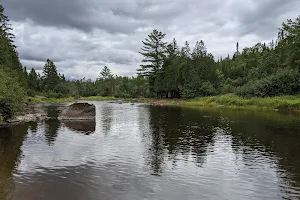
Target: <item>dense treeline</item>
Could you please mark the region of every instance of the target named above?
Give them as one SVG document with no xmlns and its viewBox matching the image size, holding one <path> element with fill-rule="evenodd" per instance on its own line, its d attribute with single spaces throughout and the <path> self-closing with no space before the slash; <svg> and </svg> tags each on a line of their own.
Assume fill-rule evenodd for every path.
<svg viewBox="0 0 300 200">
<path fill-rule="evenodd" d="M 300 17 L 293 21 L 289 19 L 279 30 L 277 40 L 266 44 L 259 43 L 254 46 L 240 50 L 237 42 L 236 51 L 233 56 L 217 59 L 208 52 L 203 40 L 198 41 L 192 49 L 187 41 L 183 47 L 179 47 L 175 38 L 170 43 L 164 42 L 165 34 L 154 29 L 143 42 L 143 46 L 140 53 L 144 58 L 137 77 L 125 77 L 113 75 L 108 67 L 104 67 L 100 73 L 98 79 L 94 81 L 90 79 L 72 80 L 67 80 L 63 74 L 59 74 L 55 65 L 49 58 L 46 62 L 41 75 L 33 69 L 29 71 L 20 63 L 8 17 L 4 13 L 4 8 L 0 4 L 0 121 L 9 119 L 14 113 L 21 110 L 27 96 L 42 96 L 56 98 L 72 96 L 76 98 L 91 96 L 110 96 L 130 98 L 145 97 L 172 98 L 190 98 L 231 93 L 244 97 L 256 96 L 260 97 L 284 95 L 294 95 L 300 93 Z"/>
<path fill-rule="evenodd" d="M 190 98 L 229 93 L 234 93 L 238 95 L 247 97 L 254 96 L 264 97 L 268 96 L 287 95 L 294 95 L 300 93 L 300 16 L 295 21 L 289 20 L 283 25 L 278 34 L 278 39 L 267 44 L 259 43 L 252 47 L 243 49 L 240 53 L 238 42 L 236 46 L 236 51 L 232 57 L 221 58 L 216 61 L 212 54 L 208 53 L 206 46 L 202 40 L 196 43 L 192 51 L 187 41 L 183 47 L 179 48 L 175 39 L 169 44 L 163 41 L 165 34 L 155 30 L 143 41 L 144 46 L 141 53 L 144 57 L 143 64 L 139 70 L 139 74 L 149 78 L 149 85 L 150 91 L 160 97 L 179 97 Z"/>
<path fill-rule="evenodd" d="M 164 42 L 165 34 L 156 30 L 149 34 L 147 38 L 143 41 L 143 47 L 141 53 L 144 58 L 137 77 L 124 77 L 112 75 L 108 67 L 104 67 L 96 81 L 89 80 L 84 79 L 75 81 L 69 81 L 57 73 L 54 66 L 54 75 L 50 77 L 46 69 L 49 61 L 53 65 L 53 62 L 48 60 L 44 68 L 44 76 L 39 76 L 32 70 L 28 76 L 28 81 L 29 91 L 33 91 L 32 94 L 36 94 L 36 89 L 31 87 L 32 83 L 36 83 L 40 82 L 41 86 L 33 86 L 41 89 L 37 91 L 45 94 L 49 97 L 80 96 L 104 96 L 127 97 L 190 98 L 231 93 L 244 97 L 250 97 L 255 96 L 260 97 L 284 95 L 294 95 L 300 93 L 300 19 L 299 17 L 294 21 L 288 20 L 279 31 L 277 41 L 272 41 L 268 44 L 263 43 L 259 43 L 254 46 L 240 50 L 238 42 L 236 45 L 236 52 L 230 57 L 216 59 L 212 54 L 208 52 L 203 40 L 196 42 L 195 47 L 191 48 L 187 41 L 183 47 L 178 47 L 175 37 L 171 43 Z M 54 80 L 52 82 L 46 81 L 48 76 Z M 32 77 L 36 78 L 32 81 Z"/>
<path fill-rule="evenodd" d="M 4 13 L 4 9 L 2 5 L 0 5 L 0 121 L 9 119 L 14 113 L 22 109 L 22 107 L 26 93 L 26 78 L 24 73 L 23 68 L 19 60 L 15 45 L 13 44 L 14 36 L 11 32 L 11 28 L 9 24 L 9 19 Z"/>
<path fill-rule="evenodd" d="M 52 61 L 48 59 L 44 67 L 42 76 L 32 69 L 27 76 L 28 86 L 28 96 L 44 96 L 50 98 L 59 98 L 72 96 L 76 98 L 82 97 L 95 96 L 111 96 L 127 98 L 132 97 L 142 97 L 149 96 L 149 92 L 147 90 L 147 78 L 141 77 L 142 76 L 134 77 L 128 77 L 114 76 L 111 72 L 109 68 L 105 66 L 100 73 L 98 78 L 94 82 L 90 79 L 72 80 L 66 80 L 64 76 L 58 73 L 55 65 Z"/>
</svg>

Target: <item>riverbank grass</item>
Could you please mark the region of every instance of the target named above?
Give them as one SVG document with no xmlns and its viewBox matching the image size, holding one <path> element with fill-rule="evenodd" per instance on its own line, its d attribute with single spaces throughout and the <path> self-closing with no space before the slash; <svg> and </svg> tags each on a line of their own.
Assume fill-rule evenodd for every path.
<svg viewBox="0 0 300 200">
<path fill-rule="evenodd" d="M 59 103 L 70 102 L 74 102 L 75 100 L 75 98 L 74 97 L 60 98 L 54 98 L 38 97 L 28 97 L 26 102 L 31 103 Z"/>
<path fill-rule="evenodd" d="M 174 105 L 186 107 L 217 107 L 240 108 L 256 109 L 283 110 L 300 110 L 300 95 L 292 96 L 282 96 L 274 97 L 258 98 L 260 97 L 246 98 L 241 97 L 231 94 L 226 95 L 206 97 L 201 97 L 189 100 L 185 100 L 179 99 L 180 100 L 160 99 L 150 99 L 146 98 L 136 99 L 120 99 L 113 97 L 92 96 L 88 97 L 81 97 L 77 100 L 88 101 L 98 101 L 121 100 L 127 102 L 142 102 L 157 105 Z M 34 97 L 28 97 L 27 102 L 36 103 L 52 103 L 75 102 L 76 100 L 74 97 L 62 98 L 56 98 Z"/>
<path fill-rule="evenodd" d="M 38 96 L 34 97 L 28 97 L 26 102 L 35 103 L 58 103 L 71 102 L 75 102 L 76 100 L 89 101 L 104 101 L 111 100 L 115 100 L 118 98 L 113 97 L 109 97 L 95 96 L 85 97 L 81 97 L 78 99 L 73 98 L 75 97 L 59 98 L 48 98 L 41 96 Z"/>
<path fill-rule="evenodd" d="M 244 108 L 265 109 L 288 110 L 300 110 L 300 95 L 294 96 L 284 96 L 272 97 L 260 98 L 256 97 L 250 98 L 243 98 L 235 95 L 229 94 L 227 95 L 207 97 L 203 97 L 190 100 L 169 102 L 170 105 L 177 105 L 193 107 L 221 107 L 240 108 Z"/>
<path fill-rule="evenodd" d="M 80 97 L 79 100 L 92 101 L 106 101 L 113 100 L 117 100 L 117 98 L 115 97 L 110 96 L 112 97 L 95 96 L 91 96 L 89 97 Z"/>
</svg>

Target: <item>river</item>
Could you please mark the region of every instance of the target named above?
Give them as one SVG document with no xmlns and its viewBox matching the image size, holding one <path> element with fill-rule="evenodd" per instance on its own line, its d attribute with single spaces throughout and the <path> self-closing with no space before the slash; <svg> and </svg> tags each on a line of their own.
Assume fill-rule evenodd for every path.
<svg viewBox="0 0 300 200">
<path fill-rule="evenodd" d="M 300 199 L 300 116 L 273 112 L 215 109 L 194 109 L 174 107 L 152 106 L 140 104 L 121 104 L 105 102 L 93 102 L 96 106 L 96 121 L 87 123 L 63 123 L 57 120 L 49 120 L 22 124 L 9 128 L 0 128 L 0 199 L 28 200 L 142 200 L 225 199 L 231 200 L 252 199 Z M 60 104 L 45 107 L 50 115 L 57 115 Z"/>
</svg>

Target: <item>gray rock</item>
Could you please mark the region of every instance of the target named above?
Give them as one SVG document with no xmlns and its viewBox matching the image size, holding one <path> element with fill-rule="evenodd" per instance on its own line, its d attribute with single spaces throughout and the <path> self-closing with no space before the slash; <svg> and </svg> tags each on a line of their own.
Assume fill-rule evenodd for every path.
<svg viewBox="0 0 300 200">
<path fill-rule="evenodd" d="M 42 109 L 32 106 L 27 105 L 24 109 L 23 112 L 19 113 L 11 119 L 6 122 L 0 122 L 0 127 L 13 125 L 18 124 L 24 122 L 29 122 L 43 120 L 47 118 L 47 113 Z"/>
<path fill-rule="evenodd" d="M 96 115 L 95 106 L 91 104 L 85 103 L 75 103 L 67 107 L 63 110 L 62 111 L 58 117 L 59 120 L 94 120 Z"/>
</svg>

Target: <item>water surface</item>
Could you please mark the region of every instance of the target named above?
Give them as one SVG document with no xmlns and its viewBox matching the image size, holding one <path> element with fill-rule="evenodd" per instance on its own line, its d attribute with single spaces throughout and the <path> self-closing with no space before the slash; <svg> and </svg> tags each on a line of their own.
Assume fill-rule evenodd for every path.
<svg viewBox="0 0 300 200">
<path fill-rule="evenodd" d="M 167 200 L 200 199 L 300 199 L 300 116 L 280 114 L 273 112 L 265 112 L 222 110 L 199 110 L 171 107 L 157 107 L 138 104 L 116 104 L 105 102 L 93 102 L 96 106 L 96 122 L 80 123 L 64 123 L 57 120 L 48 120 L 44 122 L 23 124 L 10 128 L 0 129 L 0 199 L 25 200 L 63 200 L 67 199 L 78 200 L 150 199 Z M 60 105 L 45 106 L 50 116 L 57 116 Z"/>
</svg>

